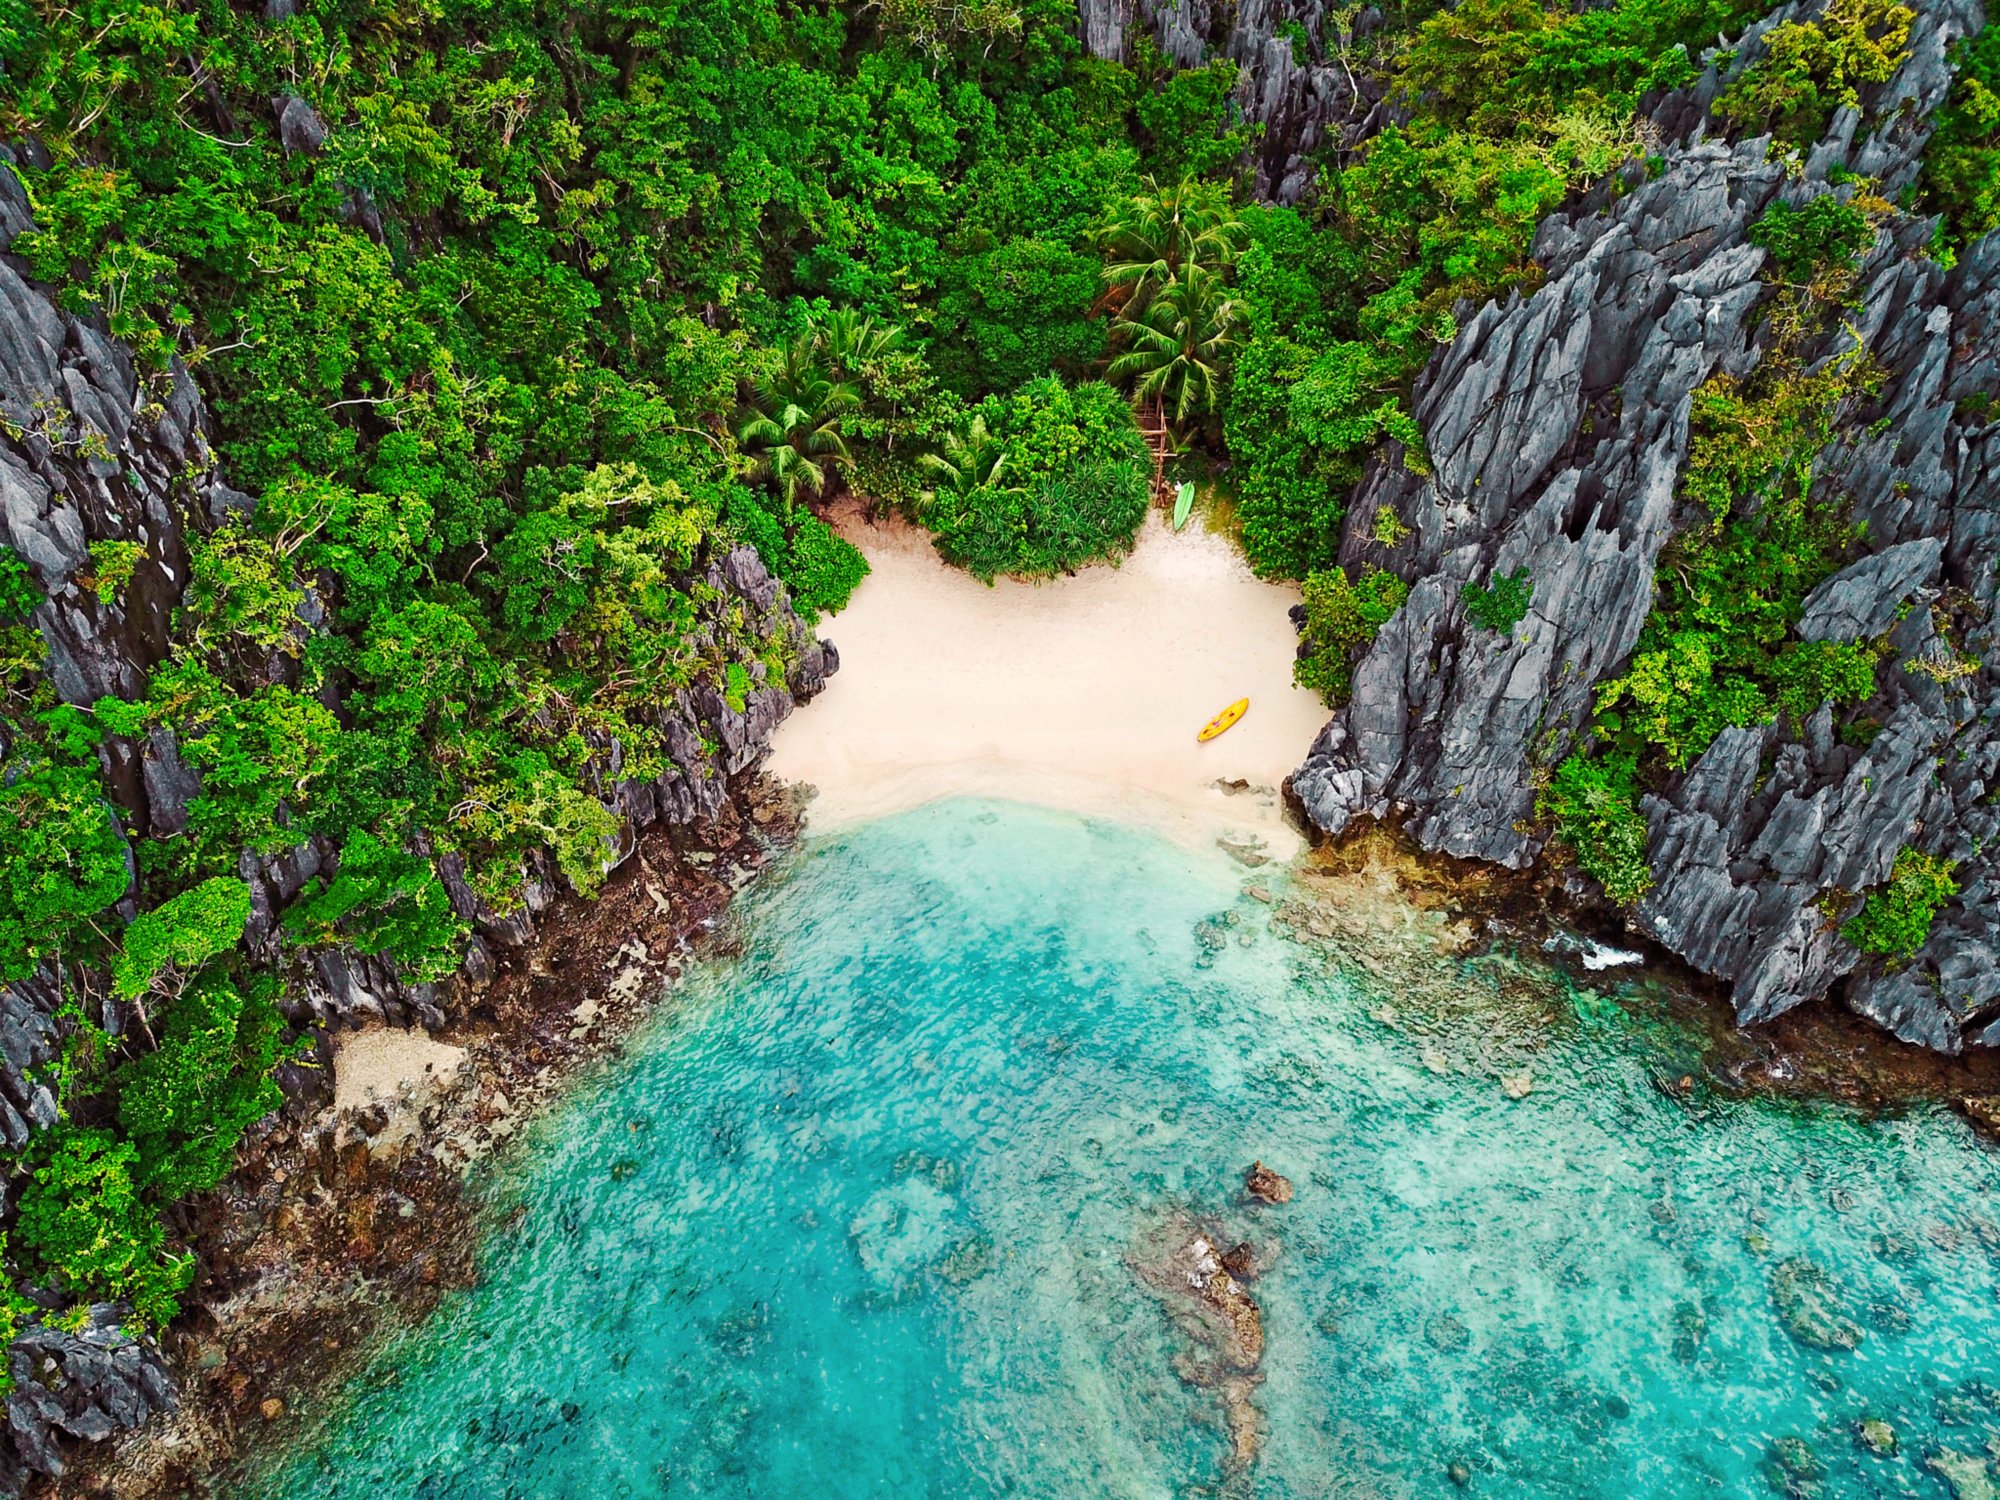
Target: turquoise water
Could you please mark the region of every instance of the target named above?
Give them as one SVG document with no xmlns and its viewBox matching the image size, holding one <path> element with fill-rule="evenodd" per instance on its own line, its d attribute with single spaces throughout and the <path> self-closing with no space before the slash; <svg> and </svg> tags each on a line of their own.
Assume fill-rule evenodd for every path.
<svg viewBox="0 0 2000 1500">
<path fill-rule="evenodd" d="M 1447 1466 L 1465 1464 L 1472 1493 L 1497 1496 L 1916 1495 L 1950 1493 L 1924 1459 L 2000 1439 L 1996 1220 L 1995 1158 L 1949 1115 L 1925 1111 L 1871 1124 L 1839 1111 L 1662 1091 L 1689 1051 L 1648 990 L 1577 991 L 1530 964 L 1332 950 L 1286 937 L 1244 885 L 1274 881 L 1127 828 L 1011 805 L 956 801 L 815 843 L 744 906 L 745 955 L 701 974 L 619 1063 L 585 1084 L 500 1171 L 482 1282 L 386 1349 L 317 1434 L 251 1490 L 264 1497 L 799 1497 L 1388 1497 L 1454 1494 Z M 1265 1319 L 1262 1452 L 1247 1473 L 1228 1470 L 1221 1401 L 1174 1374 L 1184 1337 L 1133 1273 L 1133 1249 L 1179 1208 L 1213 1215 L 1275 1262 L 1252 1286 Z M 1858 1348 L 1810 1350 L 1785 1331 L 1771 1293 L 1774 1269 L 1801 1255 L 1822 1268 Z M 1295 1181 L 1290 1205 L 1246 1207 L 1238 1189 L 1258 1157 Z M 1900 1453 L 1876 1457 L 1852 1436 L 1864 1414 L 1893 1424 Z"/>
</svg>

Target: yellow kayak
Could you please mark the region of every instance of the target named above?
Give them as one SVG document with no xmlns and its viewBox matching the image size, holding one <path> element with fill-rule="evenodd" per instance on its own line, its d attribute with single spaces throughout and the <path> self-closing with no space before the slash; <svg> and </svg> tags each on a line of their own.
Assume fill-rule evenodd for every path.
<svg viewBox="0 0 2000 1500">
<path fill-rule="evenodd" d="M 1214 739 L 1226 731 L 1242 718 L 1249 706 L 1249 698 L 1243 698 L 1230 705 L 1214 717 L 1198 734 L 1198 741 L 1204 742 Z"/>
</svg>

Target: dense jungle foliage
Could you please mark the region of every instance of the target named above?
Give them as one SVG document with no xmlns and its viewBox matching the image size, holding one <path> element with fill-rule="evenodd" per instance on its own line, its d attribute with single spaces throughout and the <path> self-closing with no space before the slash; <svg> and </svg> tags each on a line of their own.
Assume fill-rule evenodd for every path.
<svg viewBox="0 0 2000 1500">
<path fill-rule="evenodd" d="M 839 609 L 866 566 L 820 514 L 844 490 L 900 507 L 934 531 L 943 556 L 983 577 L 1052 574 L 1130 547 L 1154 482 L 1135 407 L 1233 495 L 1247 557 L 1261 573 L 1305 581 L 1307 683 L 1341 697 L 1356 653 L 1403 601 L 1403 580 L 1337 568 L 1347 497 L 1371 455 L 1422 468 L 1409 385 L 1465 305 L 1533 280 L 1532 227 L 1570 192 L 1648 151 L 1635 112 L 1646 93 L 1692 80 L 1700 52 L 1756 14 L 1750 0 L 1623 0 L 1568 9 L 1522 0 L 1395 5 L 1369 35 L 1340 20 L 1297 43 L 1391 84 L 1401 121 L 1324 163 L 1301 208 L 1254 203 L 1232 64 L 1175 72 L 1141 39 L 1130 67 L 1086 57 L 1069 0 L 796 5 L 786 0 L 270 0 L 0 0 L 0 139 L 20 142 L 38 227 L 11 247 L 75 314 L 100 320 L 162 385 L 178 359 L 208 396 L 225 476 L 258 502 L 197 539 L 174 651 L 138 702 L 59 705 L 42 670 L 31 571 L 0 548 L 0 982 L 54 973 L 72 999 L 56 1077 L 63 1117 L 18 1163 L 9 1263 L 52 1306 L 118 1296 L 153 1321 L 171 1317 L 194 1268 L 171 1232 L 174 1203 L 219 1181 L 243 1131 L 276 1103 L 272 1068 L 297 1045 L 278 1005 L 293 976 L 240 960 L 249 902 L 237 860 L 325 836 L 341 857 L 281 918 L 291 952 L 346 944 L 424 980 L 451 974 L 467 937 L 434 868 L 449 851 L 493 910 L 516 902 L 527 851 L 546 848 L 577 891 L 595 887 L 614 822 L 595 794 L 615 743 L 626 776 L 666 766 L 660 718 L 693 682 L 741 694 L 791 665 L 698 580 L 720 544 L 752 543 L 807 615 Z M 1712 504 L 1715 528 L 1691 538 L 1630 671 L 1606 697 L 1600 742 L 1555 773 L 1543 809 L 1615 896 L 1645 889 L 1638 778 L 1695 754 L 1721 726 L 1859 694 L 1873 662 L 1787 645 L 1798 601 L 1843 546 L 1840 519 L 1812 507 L 1799 469 L 1865 368 L 1811 374 L 1781 359 L 1748 383 L 1705 390 L 1690 491 Z M 1897 57 L 1909 12 L 1880 0 L 1832 0 L 1723 99 L 1727 121 L 1797 140 Z M 1994 224 L 2000 131 L 1987 38 L 1973 42 L 1922 193 L 1944 217 L 1939 253 Z M 181 835 L 127 842 L 104 790 L 99 744 L 170 729 L 202 785 Z M 1764 238 L 1797 318 L 1837 299 L 1879 207 L 1856 197 L 1773 216 Z M 1481 628 L 1511 631 L 1531 608 L 1533 579 L 1506 575 L 1466 599 Z M 134 543 L 95 548 L 90 584 L 111 603 L 134 575 Z M 86 1019 L 107 992 L 131 1007 L 116 1037 Z M 38 411 L 45 438 L 87 446 L 68 413 Z"/>
</svg>

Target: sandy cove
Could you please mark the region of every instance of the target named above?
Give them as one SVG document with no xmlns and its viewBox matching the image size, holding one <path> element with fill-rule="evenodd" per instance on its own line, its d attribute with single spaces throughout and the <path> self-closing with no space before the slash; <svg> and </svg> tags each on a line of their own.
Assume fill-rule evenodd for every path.
<svg viewBox="0 0 2000 1500">
<path fill-rule="evenodd" d="M 809 822 L 822 832 L 957 794 L 996 796 L 1141 821 L 1187 843 L 1206 842 L 1221 832 L 1262 837 L 1276 857 L 1295 853 L 1299 841 L 1282 816 L 1279 790 L 1328 717 L 1318 698 L 1290 681 L 1297 637 L 1288 615 L 1299 591 L 1255 578 L 1234 543 L 1194 522 L 1178 534 L 1151 511 L 1133 552 L 1120 567 L 1096 566 L 1044 583 L 1003 579 L 990 587 L 939 560 L 926 533 L 898 519 L 869 521 L 860 502 L 848 501 L 834 515 L 836 528 L 866 554 L 872 570 L 845 611 L 822 626 L 840 649 L 842 668 L 830 691 L 792 717 L 776 734 L 770 772 L 818 788 Z M 1247 695 L 1252 704 L 1243 721 L 1215 741 L 1197 744 L 1196 732 L 1226 705 Z M 1230 796 L 1216 785 L 1237 779 L 1254 790 Z"/>
</svg>

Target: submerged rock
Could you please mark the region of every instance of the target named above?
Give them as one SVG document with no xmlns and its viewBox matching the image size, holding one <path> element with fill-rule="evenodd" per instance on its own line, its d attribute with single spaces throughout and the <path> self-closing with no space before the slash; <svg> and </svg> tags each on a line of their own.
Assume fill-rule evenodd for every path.
<svg viewBox="0 0 2000 1500">
<path fill-rule="evenodd" d="M 1432 1347 L 1442 1352 L 1456 1352 L 1467 1348 L 1471 1341 L 1470 1331 L 1463 1321 L 1451 1314 L 1437 1314 L 1426 1320 L 1424 1328 L 1425 1341 Z"/>
<path fill-rule="evenodd" d="M 1926 1457 L 1926 1466 L 1945 1480 L 1950 1487 L 1956 1500 L 2000 1500 L 2000 1490 L 1996 1489 L 1988 1461 L 1982 1456 L 1944 1448 Z"/>
<path fill-rule="evenodd" d="M 1898 1439 L 1894 1428 L 1887 1422 L 1879 1418 L 1867 1417 L 1857 1423 L 1855 1431 L 1856 1440 L 1861 1447 L 1879 1456 L 1894 1456 L 1898 1450 Z"/>
<path fill-rule="evenodd" d="M 1825 1468 L 1807 1441 L 1797 1436 L 1785 1436 L 1775 1440 L 1767 1456 L 1780 1489 L 1795 1490 L 1801 1482 L 1809 1484 L 1824 1476 Z"/>
<path fill-rule="evenodd" d="M 1771 1293 L 1782 1323 L 1795 1340 L 1810 1348 L 1833 1351 L 1854 1350 L 1863 1340 L 1863 1331 L 1847 1314 L 1839 1291 L 1823 1268 L 1802 1257 L 1791 1257 L 1774 1266 L 1770 1278 Z"/>
</svg>

